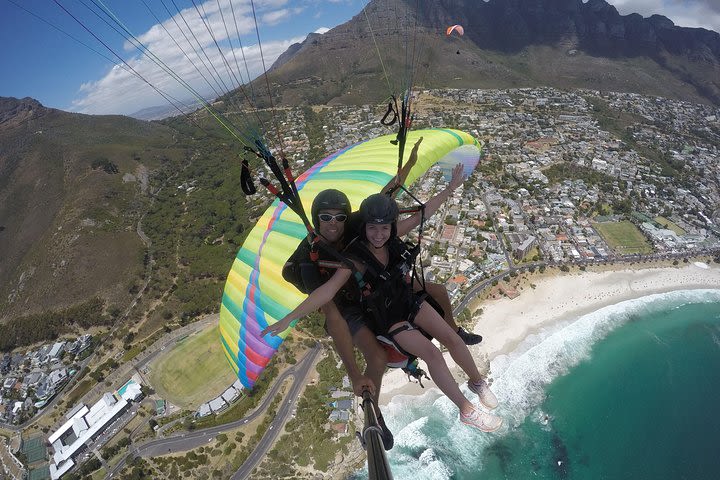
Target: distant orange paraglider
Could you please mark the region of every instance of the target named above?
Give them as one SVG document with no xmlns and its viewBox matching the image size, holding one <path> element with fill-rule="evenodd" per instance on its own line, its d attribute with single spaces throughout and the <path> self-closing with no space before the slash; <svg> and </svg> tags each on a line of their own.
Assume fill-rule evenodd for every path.
<svg viewBox="0 0 720 480">
<path fill-rule="evenodd" d="M 464 29 L 461 25 L 457 24 L 459 25 L 453 25 L 447 28 L 446 32 L 446 36 L 449 36 L 454 32 L 461 36 L 464 35 Z"/>
</svg>

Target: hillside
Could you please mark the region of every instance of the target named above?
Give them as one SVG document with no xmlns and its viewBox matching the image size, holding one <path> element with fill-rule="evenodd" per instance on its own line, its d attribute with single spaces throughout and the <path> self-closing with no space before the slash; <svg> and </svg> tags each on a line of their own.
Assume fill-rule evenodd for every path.
<svg viewBox="0 0 720 480">
<path fill-rule="evenodd" d="M 0 321 L 13 317 L 67 307 L 98 296 L 105 300 L 108 308 L 125 308 L 133 294 L 131 287 L 143 273 L 143 244 L 136 230 L 139 217 L 149 199 L 149 175 L 165 160 L 179 161 L 185 156 L 184 150 L 176 146 L 175 132 L 168 127 L 119 116 L 92 116 L 73 114 L 46 108 L 33 99 L 0 98 L 0 252 Z"/>
<path fill-rule="evenodd" d="M 286 104 L 353 103 L 379 102 L 388 96 L 389 91 L 400 92 L 409 67 L 415 70 L 415 85 L 425 87 L 517 88 L 543 85 L 561 88 L 583 88 L 641 93 L 702 103 L 720 104 L 720 34 L 708 30 L 675 26 L 669 19 L 658 15 L 645 18 L 637 14 L 622 16 L 604 0 L 492 0 L 485 2 L 470 0 L 422 0 L 416 3 L 397 0 L 374 0 L 356 17 L 322 35 L 310 35 L 302 44 L 292 46 L 271 69 L 270 77 L 282 102 Z M 464 24 L 465 36 L 448 38 L 443 33 L 446 25 Z M 415 61 L 406 59 L 406 51 L 415 52 Z M 388 73 L 389 89 L 383 72 Z"/>
</svg>

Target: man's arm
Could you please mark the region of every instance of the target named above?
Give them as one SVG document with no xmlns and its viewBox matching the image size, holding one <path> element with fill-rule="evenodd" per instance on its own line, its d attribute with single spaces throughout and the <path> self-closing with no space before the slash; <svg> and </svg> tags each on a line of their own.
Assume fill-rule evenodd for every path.
<svg viewBox="0 0 720 480">
<path fill-rule="evenodd" d="M 375 386 L 372 380 L 361 373 L 355 360 L 354 351 L 351 333 L 347 323 L 337 308 L 334 302 L 330 302 L 321 308 L 326 320 L 327 331 L 333 339 L 337 351 L 344 365 L 353 386 L 354 393 L 358 396 L 362 396 L 363 390 L 367 389 L 374 397 L 375 393 Z"/>
<path fill-rule="evenodd" d="M 452 177 L 448 186 L 425 203 L 425 218 L 432 216 L 449 197 L 452 192 L 462 184 L 463 180 L 463 168 L 462 164 L 457 164 L 453 170 Z M 411 216 L 402 220 L 398 221 L 397 228 L 397 235 L 401 237 L 407 234 L 419 225 L 422 217 L 422 212 L 418 211 Z"/>
</svg>

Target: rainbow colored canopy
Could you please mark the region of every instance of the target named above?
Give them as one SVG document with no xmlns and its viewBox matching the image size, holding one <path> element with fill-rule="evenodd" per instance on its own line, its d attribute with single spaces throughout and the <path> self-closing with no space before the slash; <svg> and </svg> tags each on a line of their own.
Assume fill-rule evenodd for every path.
<svg viewBox="0 0 720 480">
<path fill-rule="evenodd" d="M 239 251 L 229 273 L 222 299 L 219 324 L 225 355 L 245 387 L 251 388 L 287 334 L 287 331 L 277 337 L 268 336 L 264 338 L 258 334 L 268 325 L 273 324 L 297 306 L 306 297 L 282 278 L 281 271 L 283 265 L 307 233 L 299 217 L 276 199 L 258 221 Z M 315 196 L 326 188 L 338 188 L 347 195 L 354 209 L 369 195 L 380 191 L 397 172 L 398 147 L 390 143 L 396 136 L 386 135 L 347 147 L 327 157 L 298 177 L 297 187 L 304 206 L 308 213 Z M 406 188 L 438 161 L 450 168 L 458 163 L 464 163 L 467 176 L 478 162 L 480 150 L 477 140 L 467 133 L 448 129 L 429 129 L 410 132 L 407 140 L 406 157 L 419 137 L 423 137 L 417 161 L 406 180 Z"/>
</svg>

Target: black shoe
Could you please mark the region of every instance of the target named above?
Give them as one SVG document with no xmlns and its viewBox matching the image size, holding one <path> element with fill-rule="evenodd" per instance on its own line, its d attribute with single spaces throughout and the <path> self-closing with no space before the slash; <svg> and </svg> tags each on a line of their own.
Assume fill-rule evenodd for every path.
<svg viewBox="0 0 720 480">
<path fill-rule="evenodd" d="M 394 439 L 393 435 L 386 425 L 384 421 L 383 417 L 377 418 L 378 424 L 381 428 L 382 432 L 381 436 L 383 444 L 385 450 L 388 451 L 392 449 L 394 445 Z"/>
<path fill-rule="evenodd" d="M 477 344 L 481 342 L 483 337 L 480 335 L 468 332 L 461 327 L 459 327 L 457 332 L 460 337 L 466 345 L 473 345 Z"/>
</svg>

